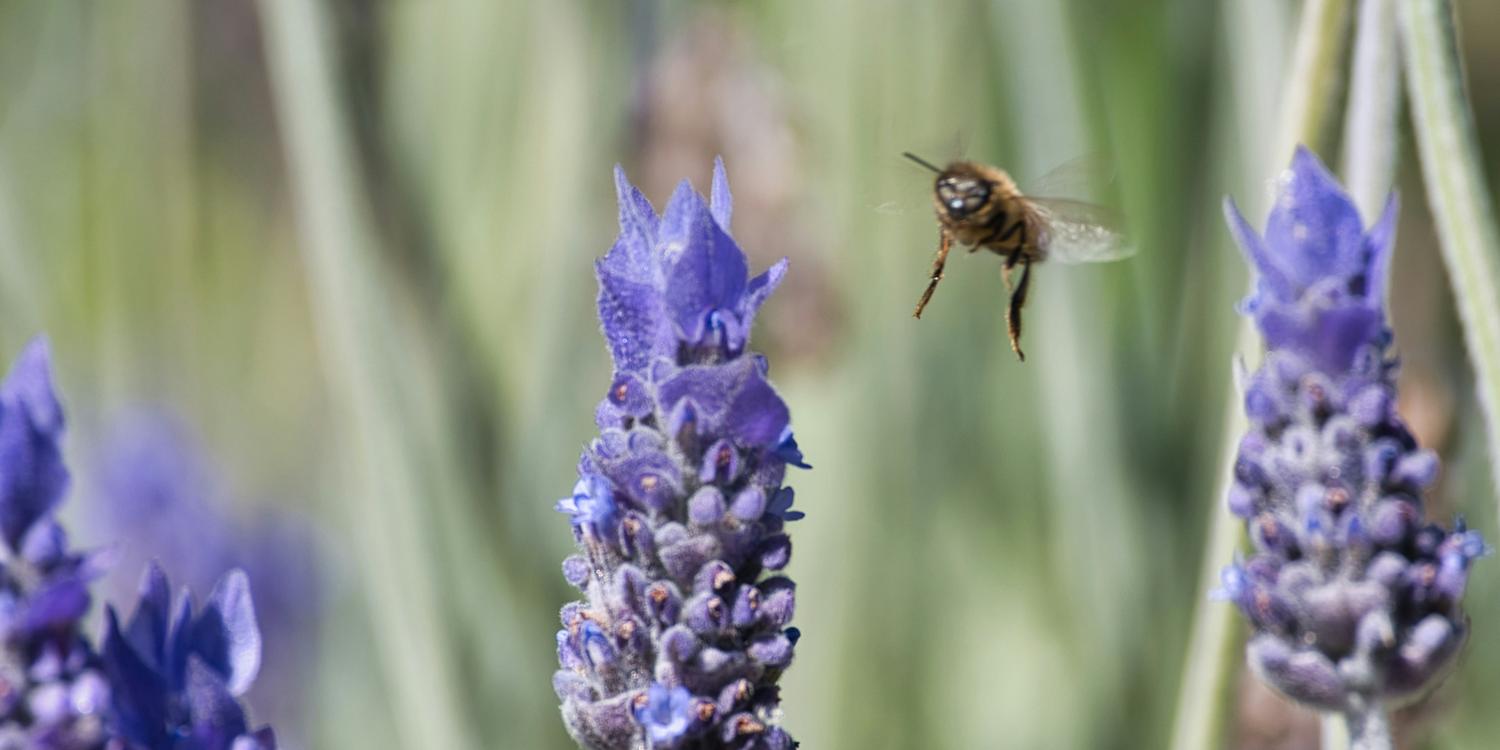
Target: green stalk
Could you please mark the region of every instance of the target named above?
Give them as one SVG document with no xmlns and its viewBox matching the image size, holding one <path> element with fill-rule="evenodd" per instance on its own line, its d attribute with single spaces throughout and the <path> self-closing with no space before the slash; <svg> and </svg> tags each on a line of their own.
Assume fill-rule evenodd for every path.
<svg viewBox="0 0 1500 750">
<path fill-rule="evenodd" d="M 1308 0 L 1301 19 L 1284 95 L 1277 151 L 1270 155 L 1274 172 L 1279 174 L 1289 161 L 1293 151 L 1299 143 L 1315 148 L 1321 140 L 1338 100 L 1336 95 L 1342 87 L 1342 61 L 1349 20 L 1349 0 Z"/>
<path fill-rule="evenodd" d="M 1349 750 L 1393 750 L 1394 745 L 1389 716 L 1382 706 L 1377 703 L 1345 714 L 1344 719 L 1347 729 Z"/>
<path fill-rule="evenodd" d="M 420 385 L 411 383 L 414 353 L 402 344 L 401 328 L 391 311 L 392 298 L 373 259 L 377 245 L 355 177 L 348 131 L 334 83 L 332 46 L 323 6 L 311 0 L 262 0 L 261 7 L 274 97 L 283 135 L 315 319 L 324 349 L 330 395 L 344 424 L 335 434 L 343 443 L 336 446 L 355 491 L 342 500 L 366 587 L 371 622 L 397 732 L 395 747 L 477 748 L 457 687 L 461 684 L 444 629 L 440 578 L 428 547 L 434 521 L 426 506 L 450 501 L 424 476 L 417 458 L 433 431 L 420 407 Z"/>
<path fill-rule="evenodd" d="M 1500 236 L 1493 212 L 1493 202 L 1482 171 L 1483 160 L 1476 137 L 1472 114 L 1465 94 L 1453 10 L 1448 0 L 1400 0 L 1398 5 L 1405 66 L 1418 149 L 1428 198 L 1475 374 L 1478 399 L 1487 429 L 1492 478 L 1500 482 L 1500 291 Z"/>
<path fill-rule="evenodd" d="M 1395 24 L 1394 0 L 1361 0 L 1344 134 L 1343 172 L 1346 185 L 1367 224 L 1375 220 L 1383 208 L 1393 184 L 1396 167 L 1398 117 L 1401 95 Z"/>
<path fill-rule="evenodd" d="M 1284 169 L 1297 143 L 1317 144 L 1324 132 L 1340 85 L 1340 64 L 1348 22 L 1348 0 L 1309 0 L 1299 22 L 1296 44 L 1281 103 L 1281 124 L 1272 154 L 1256 154 L 1259 159 L 1269 159 L 1274 175 Z M 1235 615 L 1226 603 L 1203 600 L 1197 605 L 1180 683 L 1171 747 L 1175 750 L 1193 750 L 1221 746 L 1231 697 L 1231 679 L 1240 661 Z M 1210 509 L 1198 590 L 1206 592 L 1215 588 L 1221 567 L 1230 561 L 1242 538 L 1242 526 L 1229 514 L 1223 500 L 1233 479 L 1233 467 L 1239 439 L 1247 427 L 1238 388 L 1232 389 L 1226 411 L 1221 477 Z M 1258 360 L 1257 336 L 1248 321 L 1241 321 L 1235 350 L 1248 362 Z"/>
<path fill-rule="evenodd" d="M 1204 597 L 1197 604 L 1181 678 L 1171 746 L 1173 750 L 1191 750 L 1221 746 L 1231 695 L 1231 683 L 1240 654 L 1236 614 L 1229 604 Z M 1231 478 L 1238 441 L 1249 425 L 1241 407 L 1238 388 L 1233 388 L 1227 411 L 1221 449 L 1224 468 L 1209 516 L 1206 542 L 1200 567 L 1197 591 L 1210 591 L 1217 583 L 1221 569 L 1231 560 L 1241 541 L 1242 529 L 1238 519 L 1228 512 L 1223 502 Z M 1241 324 L 1234 351 L 1245 353 L 1254 347 L 1257 338 L 1251 326 Z"/>
<path fill-rule="evenodd" d="M 1350 737 L 1349 726 L 1346 721 L 1331 715 L 1320 716 L 1320 750 L 1349 750 Z"/>
</svg>

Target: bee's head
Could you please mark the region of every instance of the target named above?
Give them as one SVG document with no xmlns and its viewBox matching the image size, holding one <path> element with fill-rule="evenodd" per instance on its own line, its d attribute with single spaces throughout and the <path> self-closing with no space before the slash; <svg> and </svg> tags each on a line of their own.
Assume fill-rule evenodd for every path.
<svg viewBox="0 0 1500 750">
<path fill-rule="evenodd" d="M 978 211 L 989 201 L 993 188 L 991 180 L 955 165 L 939 174 L 935 183 L 935 192 L 938 203 L 946 214 L 955 219 L 963 219 Z"/>
<path fill-rule="evenodd" d="M 934 186 L 934 195 L 939 213 L 947 220 L 962 222 L 986 207 L 995 192 L 1010 184 L 1007 176 L 999 170 L 970 161 L 954 161 L 945 168 L 941 168 L 907 151 L 904 157 L 937 174 Z"/>
</svg>

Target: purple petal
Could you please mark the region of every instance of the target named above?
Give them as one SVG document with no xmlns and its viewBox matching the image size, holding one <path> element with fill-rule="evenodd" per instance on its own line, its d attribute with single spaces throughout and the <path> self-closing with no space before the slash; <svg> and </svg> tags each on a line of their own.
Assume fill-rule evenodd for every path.
<svg viewBox="0 0 1500 750">
<path fill-rule="evenodd" d="M 233 738 L 243 735 L 247 730 L 244 712 L 230 686 L 226 684 L 218 671 L 195 656 L 189 659 L 186 669 L 185 694 L 191 718 L 190 733 L 206 747 L 221 748 Z"/>
<path fill-rule="evenodd" d="M 630 278 L 613 270 L 610 262 L 614 252 L 596 264 L 599 292 L 597 302 L 599 317 L 617 370 L 628 372 L 642 371 L 657 357 L 672 356 L 676 348 L 676 340 L 667 321 L 666 307 L 661 290 L 648 282 Z"/>
<path fill-rule="evenodd" d="M 90 606 L 90 596 L 86 582 L 74 577 L 67 577 L 49 583 L 31 595 L 27 603 L 25 616 L 19 626 L 23 632 L 35 633 L 69 626 L 81 619 Z"/>
<path fill-rule="evenodd" d="M 1267 221 L 1265 243 L 1299 287 L 1309 286 L 1317 280 L 1331 276 L 1347 278 L 1366 271 L 1366 263 L 1363 227 L 1358 211 L 1336 180 L 1307 148 L 1299 146 L 1289 171 L 1284 174 L 1277 202 Z"/>
<path fill-rule="evenodd" d="M 161 741 L 166 721 L 166 685 L 157 671 L 150 668 L 131 647 L 121 632 L 116 614 L 112 607 L 106 607 L 106 629 L 100 657 L 112 688 L 111 693 L 115 716 L 123 735 L 149 747 Z"/>
<path fill-rule="evenodd" d="M 659 288 L 662 281 L 661 269 L 654 250 L 658 229 L 658 219 L 653 208 L 641 192 L 630 184 L 622 168 L 615 166 L 615 182 L 619 207 L 620 237 L 603 262 L 610 272 L 622 278 Z"/>
<path fill-rule="evenodd" d="M 7 405 L 16 404 L 25 410 L 31 423 L 38 431 L 49 434 L 58 434 L 64 428 L 64 419 L 61 407 L 54 392 L 50 361 L 50 346 L 47 339 L 39 336 L 30 341 L 15 362 L 0 389 L 0 397 Z"/>
<path fill-rule="evenodd" d="M 66 532 L 61 525 L 51 518 L 35 522 L 27 531 L 21 542 L 20 557 L 36 567 L 48 567 L 60 563 L 69 553 Z"/>
<path fill-rule="evenodd" d="M 1256 316 L 1268 348 L 1294 350 L 1309 356 L 1321 370 L 1336 372 L 1348 371 L 1360 350 L 1374 340 L 1385 327 L 1383 312 L 1377 307 L 1344 305 L 1319 310 L 1304 301 L 1300 304 L 1284 306 L 1278 305 L 1265 306 L 1258 310 Z"/>
<path fill-rule="evenodd" d="M 695 366 L 685 368 L 661 385 L 658 392 L 661 403 L 671 412 L 679 403 L 689 399 L 695 406 L 694 413 L 696 430 L 702 435 L 717 432 L 719 421 L 727 411 L 740 385 L 749 373 L 749 363 L 745 359 L 727 366 Z"/>
<path fill-rule="evenodd" d="M 708 314 L 716 310 L 736 310 L 746 289 L 748 270 L 744 255 L 714 219 L 701 198 L 685 180 L 674 193 L 662 219 L 659 238 L 668 267 L 666 287 L 667 306 L 685 341 L 697 342 L 702 339 Z"/>
<path fill-rule="evenodd" d="M 167 631 L 168 635 L 163 650 L 164 667 L 162 673 L 170 688 L 175 691 L 182 688 L 188 658 L 194 649 L 193 632 L 193 611 L 195 607 L 194 599 L 189 591 L 184 590 L 179 594 Z"/>
<path fill-rule="evenodd" d="M 732 198 L 722 157 L 716 157 L 713 172 L 710 200 L 711 213 L 718 224 L 726 233 L 730 232 L 732 211 Z"/>
<path fill-rule="evenodd" d="M 1393 192 L 1389 197 L 1380 217 L 1370 229 L 1365 241 L 1365 249 L 1368 267 L 1365 294 L 1378 306 L 1384 298 L 1385 289 L 1395 237 L 1397 219 L 1399 212 L 1399 197 Z"/>
<path fill-rule="evenodd" d="M 746 329 L 747 334 L 759 309 L 780 284 L 786 273 L 789 264 L 787 259 L 783 258 L 749 282 L 740 312 L 741 323 Z"/>
<path fill-rule="evenodd" d="M 52 388 L 48 347 L 45 339 L 39 338 L 32 341 L 18 358 L 4 382 L 0 384 L 0 465 L 6 468 L 0 475 L 0 533 L 11 550 L 19 550 L 23 538 L 32 525 L 55 509 L 67 489 L 69 478 L 58 444 L 63 428 L 62 412 Z"/>
<path fill-rule="evenodd" d="M 1225 197 L 1223 208 L 1224 213 L 1233 238 L 1249 260 L 1257 275 L 1257 289 L 1277 300 L 1288 301 L 1295 299 L 1298 293 L 1297 287 L 1283 270 L 1278 266 L 1276 258 L 1268 252 L 1264 241 L 1256 230 L 1250 226 L 1238 209 L 1232 198 Z"/>
<path fill-rule="evenodd" d="M 732 402 L 726 420 L 730 432 L 740 444 L 765 448 L 777 445 L 788 426 L 790 417 L 788 409 L 774 389 L 757 371 L 752 371 Z"/>
<path fill-rule="evenodd" d="M 261 635 L 257 623 L 247 575 L 242 570 L 233 570 L 224 576 L 213 589 L 203 610 L 193 624 L 193 653 L 201 656 L 208 665 L 220 673 L 231 695 L 241 695 L 249 688 L 259 670 L 261 655 Z"/>
<path fill-rule="evenodd" d="M 164 650 L 167 639 L 171 602 L 170 586 L 164 574 L 156 563 L 152 561 L 143 573 L 139 588 L 139 601 L 127 624 L 126 636 L 133 649 L 155 669 L 160 670 L 165 666 Z"/>
</svg>

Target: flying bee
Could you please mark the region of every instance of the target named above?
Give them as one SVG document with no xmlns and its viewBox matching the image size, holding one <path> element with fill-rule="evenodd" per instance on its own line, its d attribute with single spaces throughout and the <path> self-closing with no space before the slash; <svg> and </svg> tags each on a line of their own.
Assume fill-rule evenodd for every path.
<svg viewBox="0 0 1500 750">
<path fill-rule="evenodd" d="M 946 260 L 954 241 L 968 247 L 970 253 L 985 248 L 1003 257 L 1002 276 L 1011 293 L 1006 318 L 1011 348 L 1023 362 L 1026 358 L 1020 346 L 1022 309 L 1026 302 L 1032 265 L 1046 260 L 1070 264 L 1112 261 L 1131 256 L 1135 250 L 1125 242 L 1109 209 L 1081 201 L 1024 196 L 1009 175 L 999 168 L 977 162 L 955 161 L 942 169 L 909 152 L 902 155 L 935 173 L 933 200 L 940 227 L 940 241 L 928 284 L 915 307 L 914 316 L 919 319 L 943 276 Z M 1012 286 L 1011 275 L 1018 264 L 1021 268 L 1019 280 Z"/>
</svg>

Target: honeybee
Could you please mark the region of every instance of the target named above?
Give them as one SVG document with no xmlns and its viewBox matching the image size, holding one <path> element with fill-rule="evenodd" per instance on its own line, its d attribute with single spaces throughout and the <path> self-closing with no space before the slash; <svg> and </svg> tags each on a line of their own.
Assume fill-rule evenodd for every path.
<svg viewBox="0 0 1500 750">
<path fill-rule="evenodd" d="M 940 241 L 928 284 L 917 304 L 913 316 L 919 319 L 942 278 L 949 250 L 955 241 L 968 247 L 970 253 L 984 248 L 1004 257 L 1002 276 L 1011 293 L 1006 316 L 1010 345 L 1021 361 L 1026 359 L 1020 344 L 1021 313 L 1027 299 L 1032 265 L 1046 260 L 1069 264 L 1114 261 L 1128 257 L 1135 252 L 1116 228 L 1117 224 L 1108 208 L 1073 200 L 1024 196 L 1005 170 L 972 161 L 955 161 L 942 169 L 909 152 L 902 155 L 936 174 L 933 192 L 934 207 L 940 224 Z M 1012 286 L 1011 275 L 1018 264 L 1021 268 L 1019 280 Z"/>
</svg>

